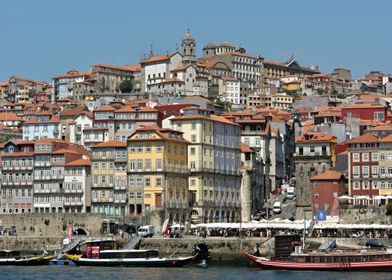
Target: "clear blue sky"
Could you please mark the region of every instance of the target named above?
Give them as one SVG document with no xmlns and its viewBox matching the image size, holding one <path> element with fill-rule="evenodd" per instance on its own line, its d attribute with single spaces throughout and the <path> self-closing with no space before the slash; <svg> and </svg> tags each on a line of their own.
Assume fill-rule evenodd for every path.
<svg viewBox="0 0 392 280">
<path fill-rule="evenodd" d="M 7 0 L 1 2 L 0 19 L 0 81 L 6 80 L 12 75 L 49 81 L 52 76 L 64 73 L 72 67 L 86 72 L 91 65 L 105 63 L 124 65 L 138 63 L 142 55 L 148 52 L 152 43 L 156 54 L 175 50 L 177 42 L 179 45 L 188 25 L 197 41 L 198 54 L 201 54 L 201 47 L 211 41 L 228 41 L 246 48 L 249 53 L 262 56 L 268 59 L 286 61 L 293 53 L 301 65 L 318 65 L 323 72 L 329 72 L 336 67 L 345 67 L 351 70 L 354 77 L 358 77 L 372 70 L 378 70 L 388 73 L 392 72 L 391 42 L 392 38 L 391 30 L 392 0 L 375 0 L 369 1 L 331 0 L 327 1 L 311 0 L 264 1 L 202 0 L 163 1 L 153 0 L 134 1 L 128 0 L 65 0 L 61 1 L 47 0 Z"/>
</svg>

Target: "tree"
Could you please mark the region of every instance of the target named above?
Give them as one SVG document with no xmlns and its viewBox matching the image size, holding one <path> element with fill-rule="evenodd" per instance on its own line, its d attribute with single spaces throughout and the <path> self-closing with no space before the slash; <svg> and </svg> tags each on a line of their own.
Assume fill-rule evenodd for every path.
<svg viewBox="0 0 392 280">
<path fill-rule="evenodd" d="M 129 93 L 131 92 L 133 88 L 133 84 L 132 80 L 125 80 L 120 83 L 119 88 L 122 93 Z"/>
<path fill-rule="evenodd" d="M 387 213 L 386 211 L 386 215 L 392 215 L 392 202 L 389 202 L 386 207 Z"/>
</svg>

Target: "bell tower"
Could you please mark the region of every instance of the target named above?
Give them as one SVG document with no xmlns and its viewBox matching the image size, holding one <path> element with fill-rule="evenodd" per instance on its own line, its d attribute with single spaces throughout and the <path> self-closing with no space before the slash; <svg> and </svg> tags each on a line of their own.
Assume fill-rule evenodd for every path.
<svg viewBox="0 0 392 280">
<path fill-rule="evenodd" d="M 181 44 L 183 52 L 183 57 L 182 61 L 184 65 L 187 65 L 192 64 L 196 62 L 196 44 L 195 40 L 191 34 L 189 28 L 188 28 L 187 32 L 184 37 Z"/>
</svg>

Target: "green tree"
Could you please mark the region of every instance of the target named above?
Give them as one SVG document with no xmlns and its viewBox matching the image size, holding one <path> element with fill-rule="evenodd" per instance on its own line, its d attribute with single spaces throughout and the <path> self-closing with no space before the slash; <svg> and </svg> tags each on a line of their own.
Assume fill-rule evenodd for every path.
<svg viewBox="0 0 392 280">
<path fill-rule="evenodd" d="M 132 80 L 125 80 L 120 83 L 119 88 L 122 93 L 129 93 L 131 92 L 133 88 L 133 84 Z"/>
<path fill-rule="evenodd" d="M 392 202 L 389 202 L 386 207 L 386 211 L 387 209 L 386 214 L 387 215 L 392 215 Z"/>
</svg>

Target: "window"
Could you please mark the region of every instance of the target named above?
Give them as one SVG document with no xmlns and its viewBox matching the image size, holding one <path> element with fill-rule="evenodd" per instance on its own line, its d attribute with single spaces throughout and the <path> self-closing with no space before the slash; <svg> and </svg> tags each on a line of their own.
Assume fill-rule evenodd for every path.
<svg viewBox="0 0 392 280">
<path fill-rule="evenodd" d="M 380 160 L 385 160 L 386 159 L 386 155 L 384 154 L 380 154 Z"/>
<path fill-rule="evenodd" d="M 353 153 L 353 162 L 359 162 L 359 153 Z"/>
<path fill-rule="evenodd" d="M 364 162 L 368 162 L 369 160 L 369 153 L 362 153 L 362 161 Z"/>
<path fill-rule="evenodd" d="M 160 152 L 159 153 L 163 151 L 162 145 L 163 144 L 160 143 L 156 144 L 156 152 Z"/>
<path fill-rule="evenodd" d="M 360 167 L 358 166 L 354 166 L 353 169 L 353 176 L 355 177 L 359 177 Z"/>
<path fill-rule="evenodd" d="M 353 189 L 357 189 L 356 190 L 360 189 L 360 185 L 359 181 L 354 181 L 353 184 Z"/>
<path fill-rule="evenodd" d="M 317 192 L 314 193 L 314 198 L 317 199 L 319 198 L 319 193 Z"/>
<path fill-rule="evenodd" d="M 130 160 L 130 171 L 134 171 L 135 169 L 135 160 Z"/>
<path fill-rule="evenodd" d="M 151 169 L 151 159 L 146 159 L 145 161 L 145 165 L 146 171 L 150 171 Z"/>
<path fill-rule="evenodd" d="M 386 171 L 385 167 L 380 167 L 380 173 L 381 177 L 385 177 L 385 172 L 386 174 L 385 170 Z"/>
<path fill-rule="evenodd" d="M 137 170 L 140 171 L 143 169 L 143 161 L 144 160 L 140 159 L 138 160 L 137 161 Z"/>
<path fill-rule="evenodd" d="M 191 142 L 195 143 L 197 140 L 196 135 L 191 135 Z"/>
<path fill-rule="evenodd" d="M 333 192 L 333 197 L 336 198 L 338 197 L 338 193 L 337 192 Z"/>
<path fill-rule="evenodd" d="M 310 152 L 313 153 L 315 153 L 315 147 L 313 146 L 310 147 Z"/>
<path fill-rule="evenodd" d="M 143 151 L 143 144 L 138 144 L 137 147 L 137 151 L 138 153 L 142 153 Z"/>
<path fill-rule="evenodd" d="M 191 125 L 191 129 L 194 130 L 196 129 L 196 122 L 192 122 Z"/>
<path fill-rule="evenodd" d="M 365 177 L 369 177 L 369 166 L 362 166 L 362 176 Z"/>
<path fill-rule="evenodd" d="M 378 166 L 372 166 L 372 177 L 377 177 L 378 175 Z"/>
<path fill-rule="evenodd" d="M 363 181 L 363 189 L 369 189 L 369 181 Z"/>
<path fill-rule="evenodd" d="M 379 154 L 378 153 L 374 153 L 373 151 L 372 156 L 372 161 L 378 161 L 379 157 Z"/>
<path fill-rule="evenodd" d="M 314 181 L 314 188 L 318 188 L 319 184 L 318 181 Z"/>
<path fill-rule="evenodd" d="M 162 178 L 158 177 L 156 179 L 156 186 L 158 187 L 162 185 Z"/>
<path fill-rule="evenodd" d="M 130 153 L 135 153 L 135 145 L 134 144 L 130 144 Z"/>
<path fill-rule="evenodd" d="M 378 185 L 377 181 L 372 181 L 372 189 L 378 189 Z"/>
<path fill-rule="evenodd" d="M 156 162 L 156 170 L 158 171 L 162 171 L 162 160 L 161 159 L 157 159 Z"/>
<path fill-rule="evenodd" d="M 137 192 L 136 194 L 136 198 L 139 199 L 143 198 L 142 197 L 142 193 L 141 192 Z"/>
<path fill-rule="evenodd" d="M 149 177 L 145 178 L 145 186 L 149 187 L 150 185 L 151 187 L 151 181 Z"/>
<path fill-rule="evenodd" d="M 374 118 L 375 120 L 379 120 L 383 121 L 384 119 L 384 112 L 374 112 Z"/>
<path fill-rule="evenodd" d="M 145 145 L 146 153 L 150 153 L 151 151 L 151 144 L 147 144 Z"/>
</svg>

